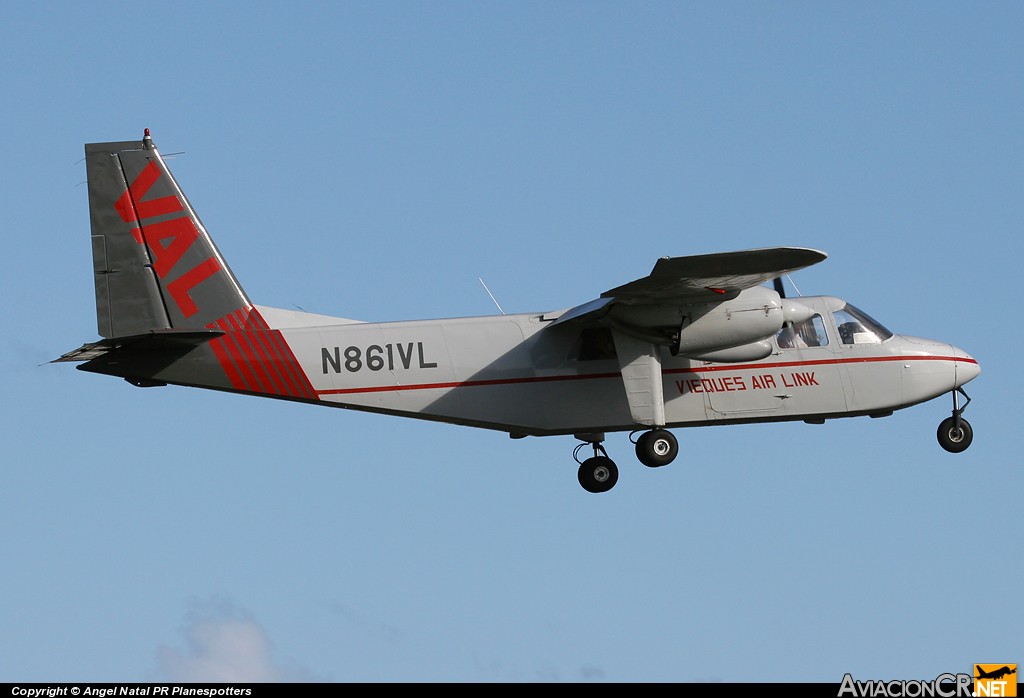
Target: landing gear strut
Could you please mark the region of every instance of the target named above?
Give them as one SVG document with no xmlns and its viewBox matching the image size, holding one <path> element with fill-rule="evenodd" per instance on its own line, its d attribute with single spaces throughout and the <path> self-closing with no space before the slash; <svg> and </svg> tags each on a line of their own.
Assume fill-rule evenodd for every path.
<svg viewBox="0 0 1024 698">
<path fill-rule="evenodd" d="M 580 465 L 578 472 L 578 478 L 581 486 L 589 492 L 594 493 L 608 492 L 616 483 L 618 478 L 618 469 L 615 463 L 610 459 L 601 443 L 601 439 L 595 438 L 588 438 L 582 443 L 578 444 L 574 450 L 573 457 Z M 579 451 L 589 445 L 593 447 L 594 455 L 581 462 L 578 456 Z"/>
<path fill-rule="evenodd" d="M 951 453 L 961 453 L 969 447 L 973 439 L 973 430 L 968 421 L 961 416 L 971 400 L 964 390 L 958 387 L 952 392 L 953 400 L 952 416 L 943 420 L 938 427 L 937 438 L 942 448 Z M 963 406 L 959 406 L 958 394 L 963 396 L 966 400 Z"/>
</svg>

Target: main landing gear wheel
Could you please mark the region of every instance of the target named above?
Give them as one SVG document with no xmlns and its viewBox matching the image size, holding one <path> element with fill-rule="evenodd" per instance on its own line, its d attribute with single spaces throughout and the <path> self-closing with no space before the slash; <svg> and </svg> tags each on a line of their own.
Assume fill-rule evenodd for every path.
<svg viewBox="0 0 1024 698">
<path fill-rule="evenodd" d="M 971 425 L 963 418 L 962 414 L 971 400 L 962 388 L 957 388 L 952 392 L 953 400 L 953 406 L 952 415 L 941 422 L 937 431 L 937 437 L 941 447 L 951 453 L 959 453 L 964 451 L 971 445 L 973 438 L 973 431 Z M 963 406 L 959 405 L 958 395 L 962 395 L 966 400 Z"/>
<path fill-rule="evenodd" d="M 956 417 L 948 417 L 940 423 L 937 433 L 938 440 L 943 449 L 951 453 L 961 453 L 969 447 L 973 439 L 973 431 L 969 422 L 960 416 L 958 427 Z"/>
<path fill-rule="evenodd" d="M 672 462 L 678 454 L 678 442 L 672 433 L 663 429 L 655 429 L 644 433 L 636 440 L 636 456 L 641 463 L 648 467 L 659 467 L 664 466 Z"/>
<path fill-rule="evenodd" d="M 618 469 L 615 463 L 606 456 L 595 456 L 585 460 L 579 467 L 578 478 L 582 487 L 590 493 L 602 493 L 608 491 L 616 484 L 618 477 Z"/>
<path fill-rule="evenodd" d="M 591 437 L 585 442 L 577 445 L 573 453 L 573 457 L 580 465 L 578 472 L 578 479 L 581 486 L 587 491 L 593 493 L 600 493 L 607 492 L 616 484 L 618 477 L 618 469 L 615 463 L 610 459 L 598 438 L 603 438 L 603 434 L 596 437 Z M 593 447 L 594 456 L 580 462 L 578 455 L 579 451 L 589 445 Z"/>
</svg>

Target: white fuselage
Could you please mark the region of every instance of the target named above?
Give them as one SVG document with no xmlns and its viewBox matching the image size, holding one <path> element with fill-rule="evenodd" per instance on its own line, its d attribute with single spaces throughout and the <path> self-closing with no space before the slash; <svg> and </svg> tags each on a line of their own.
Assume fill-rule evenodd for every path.
<svg viewBox="0 0 1024 698">
<path fill-rule="evenodd" d="M 581 330 L 571 324 L 551 326 L 558 313 L 513 315 L 405 322 L 363 323 L 319 317 L 320 325 L 299 327 L 309 316 L 266 308 L 260 310 L 279 327 L 320 400 L 338 406 L 502 430 L 515 436 L 618 431 L 640 428 L 632 420 L 617 359 L 612 355 L 587 356 L 580 351 Z M 821 347 L 783 348 L 772 338 L 773 353 L 764 359 L 739 363 L 716 363 L 673 356 L 664 347 L 661 358 L 666 425 L 673 428 L 718 423 L 806 419 L 812 421 L 842 416 L 881 415 L 943 395 L 977 376 L 980 370 L 971 356 L 949 344 L 896 335 L 881 342 L 843 344 L 832 315 L 844 302 L 827 296 L 799 299 L 820 314 L 824 331 Z"/>
</svg>

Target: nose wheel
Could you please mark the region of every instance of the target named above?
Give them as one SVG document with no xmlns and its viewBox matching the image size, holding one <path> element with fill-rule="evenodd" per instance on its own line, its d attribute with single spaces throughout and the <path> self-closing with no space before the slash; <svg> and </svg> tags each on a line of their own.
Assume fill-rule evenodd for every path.
<svg viewBox="0 0 1024 698">
<path fill-rule="evenodd" d="M 616 484 L 618 477 L 618 469 L 615 463 L 608 456 L 600 441 L 595 440 L 578 444 L 574 450 L 573 457 L 580 465 L 578 472 L 578 479 L 581 486 L 587 491 L 593 493 L 600 493 L 607 492 Z M 580 462 L 578 453 L 588 445 L 592 446 L 594 455 Z"/>
<path fill-rule="evenodd" d="M 958 388 L 952 392 L 953 400 L 953 406 L 952 415 L 941 422 L 938 428 L 937 435 L 940 446 L 945 450 L 951 453 L 959 453 L 964 451 L 971 445 L 973 438 L 973 430 L 968 421 L 961 416 L 971 400 L 962 388 Z M 959 404 L 958 395 L 963 395 L 966 401 L 961 408 Z"/>
</svg>

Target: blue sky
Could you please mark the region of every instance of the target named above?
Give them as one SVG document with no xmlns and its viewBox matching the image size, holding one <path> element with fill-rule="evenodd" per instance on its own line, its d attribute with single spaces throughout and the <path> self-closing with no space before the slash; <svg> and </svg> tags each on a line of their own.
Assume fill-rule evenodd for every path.
<svg viewBox="0 0 1024 698">
<path fill-rule="evenodd" d="M 847 671 L 859 679 L 930 678 L 981 662 L 1024 662 L 1019 458 L 1020 334 L 1016 305 L 1024 223 L 1024 8 L 1015 3 L 498 2 L 148 3 L 15 3 L 2 10 L 0 42 L 7 254 L 2 361 L 4 474 L 0 495 L 0 681 L 306 680 L 325 681 L 839 681 Z M 934 429 L 950 410 L 946 397 L 881 419 L 677 430 L 682 453 L 670 467 L 650 472 L 635 462 L 624 433 L 605 444 L 620 464 L 620 483 L 608 495 L 590 496 L 577 485 L 571 437 L 512 441 L 499 433 L 178 388 L 144 389 L 47 361 L 96 337 L 83 143 L 137 138 L 149 128 L 235 272 L 255 302 L 371 321 L 493 314 L 481 276 L 507 312 L 545 311 L 575 305 L 649 272 L 657 258 L 777 245 L 819 247 L 830 259 L 793 277 L 801 293 L 843 295 L 897 332 L 951 341 L 980 359 L 984 373 L 968 387 L 975 444 L 958 457 L 939 449 Z"/>
</svg>

